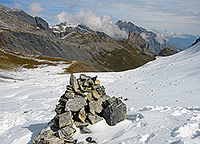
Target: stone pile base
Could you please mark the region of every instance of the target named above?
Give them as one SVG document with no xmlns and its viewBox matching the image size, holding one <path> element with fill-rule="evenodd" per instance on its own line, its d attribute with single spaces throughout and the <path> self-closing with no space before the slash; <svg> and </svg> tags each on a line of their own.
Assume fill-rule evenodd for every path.
<svg viewBox="0 0 200 144">
<path fill-rule="evenodd" d="M 65 93 L 61 97 L 58 104 L 57 104 L 55 109 L 56 115 L 50 122 L 48 125 L 50 129 L 36 136 L 33 140 L 33 144 L 60 144 L 73 143 L 77 143 L 77 141 L 73 139 L 73 135 L 74 135 L 76 131 L 75 127 L 79 128 L 81 134 L 91 133 L 92 131 L 86 127 L 91 124 L 91 125 L 95 124 L 100 121 L 104 118 L 109 126 L 113 126 L 122 121 L 126 118 L 126 114 L 127 110 L 126 105 L 119 99 L 115 97 L 109 97 L 105 92 L 105 88 L 100 85 L 100 81 L 95 77 L 90 77 L 83 74 L 80 75 L 80 78 L 76 79 L 76 77 L 71 73 L 70 80 L 70 85 L 67 85 Z M 93 143 L 96 141 L 92 141 Z"/>
</svg>

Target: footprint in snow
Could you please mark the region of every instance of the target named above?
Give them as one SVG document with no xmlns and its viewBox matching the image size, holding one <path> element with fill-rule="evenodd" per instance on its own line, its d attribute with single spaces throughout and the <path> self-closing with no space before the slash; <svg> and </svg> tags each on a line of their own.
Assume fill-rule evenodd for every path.
<svg viewBox="0 0 200 144">
<path fill-rule="evenodd" d="M 139 120 L 144 118 L 144 116 L 142 114 L 138 113 L 136 114 L 130 114 L 126 116 L 126 119 L 131 121 L 135 121 L 133 122 L 138 121 L 139 121 Z"/>
</svg>

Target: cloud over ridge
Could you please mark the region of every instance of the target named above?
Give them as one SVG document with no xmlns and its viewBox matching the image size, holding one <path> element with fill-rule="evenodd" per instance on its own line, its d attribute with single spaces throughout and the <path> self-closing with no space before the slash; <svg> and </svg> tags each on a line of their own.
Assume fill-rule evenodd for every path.
<svg viewBox="0 0 200 144">
<path fill-rule="evenodd" d="M 30 8 L 30 12 L 33 14 L 35 14 L 35 15 L 44 10 L 46 9 L 42 8 L 40 3 L 32 3 L 29 8 Z"/>
<path fill-rule="evenodd" d="M 103 15 L 102 17 L 98 17 L 93 11 L 89 11 L 85 12 L 86 11 L 81 11 L 78 13 L 73 15 L 64 11 L 57 15 L 59 22 L 64 22 L 66 21 L 73 24 L 83 24 L 87 26 L 96 31 L 104 32 L 105 33 L 114 38 L 120 39 L 125 38 L 128 36 L 126 32 L 119 29 L 119 27 L 115 25 L 112 21 L 112 16 L 110 15 Z"/>
</svg>

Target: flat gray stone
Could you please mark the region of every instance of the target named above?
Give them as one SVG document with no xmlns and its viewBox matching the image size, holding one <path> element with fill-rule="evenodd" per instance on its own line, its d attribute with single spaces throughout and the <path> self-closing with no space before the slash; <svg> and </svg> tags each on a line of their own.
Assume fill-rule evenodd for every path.
<svg viewBox="0 0 200 144">
<path fill-rule="evenodd" d="M 70 99 L 66 102 L 66 106 L 64 107 L 66 107 L 71 111 L 75 112 L 79 111 L 82 107 L 86 106 L 87 103 L 86 102 L 85 98 L 80 96 L 76 96 L 72 99 Z"/>
<path fill-rule="evenodd" d="M 57 136 L 61 139 L 71 140 L 72 138 L 72 137 L 76 131 L 72 126 L 67 126 L 57 131 Z"/>
<path fill-rule="evenodd" d="M 46 131 L 43 133 L 36 136 L 32 141 L 33 144 L 65 144 L 64 140 L 59 139 L 58 137 L 54 136 L 54 132 L 51 130 L 47 130 L 49 131 Z"/>
<path fill-rule="evenodd" d="M 60 128 L 62 128 L 68 125 L 71 125 L 72 123 L 72 116 L 70 111 L 68 111 L 59 115 L 56 115 L 55 119 L 56 125 Z"/>
<path fill-rule="evenodd" d="M 88 126 L 90 124 L 85 122 L 83 123 L 84 122 L 75 121 L 74 120 L 74 125 L 79 128 L 83 126 Z"/>
<path fill-rule="evenodd" d="M 96 101 L 90 101 L 89 104 L 89 108 L 90 112 L 94 115 L 95 114 L 101 113 L 103 109 L 102 105 L 102 101 L 100 100 Z"/>
<path fill-rule="evenodd" d="M 81 126 L 80 129 L 80 133 L 83 134 L 88 134 L 93 132 L 88 128 L 85 126 Z"/>
<path fill-rule="evenodd" d="M 122 121 L 125 119 L 126 119 L 126 115 L 127 111 L 126 105 L 120 100 L 116 98 L 114 98 L 114 97 L 106 101 L 104 105 L 106 107 L 103 110 L 103 117 L 106 121 L 108 125 L 113 126 Z"/>
</svg>

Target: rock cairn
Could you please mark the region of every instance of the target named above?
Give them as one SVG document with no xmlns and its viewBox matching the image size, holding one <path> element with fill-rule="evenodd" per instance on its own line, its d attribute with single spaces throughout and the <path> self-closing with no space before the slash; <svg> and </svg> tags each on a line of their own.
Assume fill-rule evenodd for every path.
<svg viewBox="0 0 200 144">
<path fill-rule="evenodd" d="M 104 118 L 109 126 L 113 126 L 122 121 L 126 118 L 126 114 L 127 110 L 126 106 L 119 98 L 113 97 L 112 98 L 106 95 L 104 87 L 100 85 L 100 81 L 95 77 L 90 77 L 83 74 L 80 75 L 80 78 L 76 79 L 76 77 L 71 73 L 70 80 L 70 85 L 67 85 L 65 93 L 62 95 L 59 101 L 59 105 L 58 103 L 55 108 L 56 116 L 49 122 L 48 127 L 45 131 L 38 135 L 33 139 L 33 144 L 60 144 L 73 143 L 77 143 L 77 141 L 73 139 L 73 135 L 74 135 L 76 131 L 75 127 L 80 129 L 80 133 L 83 134 L 92 133 L 92 131 L 86 127 L 90 124 L 93 125 L 100 121 Z M 95 141 L 91 141 L 91 143 L 95 143 Z"/>
</svg>

